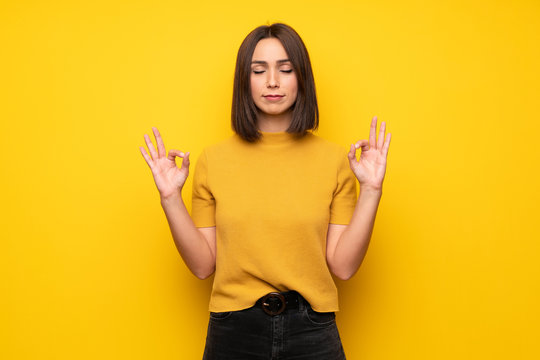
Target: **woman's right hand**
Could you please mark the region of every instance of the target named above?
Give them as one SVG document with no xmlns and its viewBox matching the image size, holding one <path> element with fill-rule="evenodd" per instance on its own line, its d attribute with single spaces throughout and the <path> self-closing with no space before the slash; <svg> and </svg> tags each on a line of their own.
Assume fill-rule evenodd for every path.
<svg viewBox="0 0 540 360">
<path fill-rule="evenodd" d="M 152 172 L 158 190 L 162 199 L 171 197 L 175 195 L 179 195 L 189 175 L 189 152 L 184 153 L 178 150 L 170 149 L 166 157 L 166 151 L 160 134 L 156 127 L 152 127 L 153 132 L 156 139 L 157 149 L 157 154 L 148 134 L 143 134 L 151 156 L 148 155 L 144 147 L 140 147 L 141 152 Z M 181 167 L 178 168 L 175 161 L 175 156 L 183 158 Z"/>
</svg>

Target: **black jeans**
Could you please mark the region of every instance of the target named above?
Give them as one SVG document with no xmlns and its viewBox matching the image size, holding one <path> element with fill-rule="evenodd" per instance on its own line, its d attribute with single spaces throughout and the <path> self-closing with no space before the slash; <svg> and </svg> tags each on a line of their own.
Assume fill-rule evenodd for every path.
<svg viewBox="0 0 540 360">
<path fill-rule="evenodd" d="M 317 360 L 344 360 L 345 356 L 335 320 L 335 312 L 322 313 L 314 311 L 306 300 L 299 295 L 299 308 L 287 309 L 279 315 L 269 315 L 260 307 L 256 305 L 247 309 L 237 311 L 210 313 L 206 343 L 204 351 L 203 360 L 275 360 L 290 359 L 298 360 L 302 359 Z"/>
</svg>

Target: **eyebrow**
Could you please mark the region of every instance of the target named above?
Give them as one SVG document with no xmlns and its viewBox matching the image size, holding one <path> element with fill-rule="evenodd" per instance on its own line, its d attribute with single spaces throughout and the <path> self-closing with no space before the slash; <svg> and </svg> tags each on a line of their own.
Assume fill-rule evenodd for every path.
<svg viewBox="0 0 540 360">
<path fill-rule="evenodd" d="M 254 60 L 256 61 L 252 61 L 251 64 L 269 64 L 265 61 L 259 60 Z M 290 62 L 290 60 L 288 59 L 280 59 L 282 60 L 277 60 L 277 63 L 281 63 Z"/>
</svg>

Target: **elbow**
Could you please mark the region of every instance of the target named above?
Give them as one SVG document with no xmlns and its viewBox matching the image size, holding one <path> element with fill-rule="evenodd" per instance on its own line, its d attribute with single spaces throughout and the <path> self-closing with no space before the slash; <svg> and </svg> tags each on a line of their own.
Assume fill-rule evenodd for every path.
<svg viewBox="0 0 540 360">
<path fill-rule="evenodd" d="M 209 277 L 214 273 L 212 272 L 205 272 L 207 273 L 201 272 L 196 272 L 198 273 L 194 273 L 194 274 L 198 279 L 203 280 L 207 279 Z"/>
<path fill-rule="evenodd" d="M 327 257 L 327 264 L 331 274 L 340 280 L 344 280 L 344 281 L 348 280 L 353 277 L 356 272 L 357 268 L 353 268 L 352 266 L 347 266 L 342 262 L 337 262 L 333 261 L 333 257 Z"/>
<path fill-rule="evenodd" d="M 332 268 L 332 274 L 339 279 L 344 281 L 348 280 L 352 278 L 356 272 L 356 270 L 350 269 L 340 269 Z"/>
<path fill-rule="evenodd" d="M 351 279 L 355 273 L 356 272 L 344 272 L 340 273 L 334 273 L 334 275 L 339 279 L 345 281 Z"/>
<path fill-rule="evenodd" d="M 202 280 L 204 280 L 210 277 L 214 272 L 214 268 L 210 268 L 212 269 L 199 269 L 191 272 L 199 279 Z"/>
</svg>

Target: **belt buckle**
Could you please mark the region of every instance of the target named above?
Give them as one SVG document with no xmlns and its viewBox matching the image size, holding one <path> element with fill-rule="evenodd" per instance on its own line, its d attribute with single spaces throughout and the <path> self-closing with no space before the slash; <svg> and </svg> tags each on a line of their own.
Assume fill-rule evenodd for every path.
<svg viewBox="0 0 540 360">
<path fill-rule="evenodd" d="M 276 292 L 272 292 L 265 295 L 262 299 L 262 307 L 265 312 L 269 315 L 277 315 L 281 313 L 285 310 L 286 306 L 286 302 L 285 297 L 280 293 Z M 275 306 L 276 302 L 277 301 L 272 299 L 277 299 L 282 302 L 281 303 L 280 307 L 276 310 L 274 304 Z"/>
</svg>

